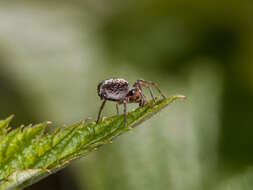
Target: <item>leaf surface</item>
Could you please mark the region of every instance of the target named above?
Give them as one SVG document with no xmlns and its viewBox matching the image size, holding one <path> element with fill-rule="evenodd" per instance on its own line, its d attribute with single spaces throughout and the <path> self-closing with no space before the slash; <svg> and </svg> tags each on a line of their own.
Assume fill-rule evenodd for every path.
<svg viewBox="0 0 253 190">
<path fill-rule="evenodd" d="M 32 184 L 69 165 L 71 161 L 82 157 L 86 155 L 90 152 L 98 149 L 102 145 L 110 143 L 114 138 L 130 130 L 129 129 L 137 126 L 164 108 L 176 99 L 185 98 L 184 96 L 179 95 L 177 96 L 173 96 L 160 100 L 155 104 L 151 103 L 153 107 L 148 106 L 140 107 L 127 114 L 127 127 L 124 126 L 123 119 L 123 115 L 118 115 L 106 118 L 101 121 L 97 124 L 94 122 L 87 122 L 87 119 L 76 123 L 68 127 L 62 127 L 51 133 L 44 134 L 44 130 L 47 126 L 48 122 L 46 122 L 32 126 L 32 125 L 26 127 L 22 126 L 12 130 L 9 129 L 8 126 L 13 116 L 1 121 L 0 122 L 0 190 L 21 189 Z"/>
</svg>

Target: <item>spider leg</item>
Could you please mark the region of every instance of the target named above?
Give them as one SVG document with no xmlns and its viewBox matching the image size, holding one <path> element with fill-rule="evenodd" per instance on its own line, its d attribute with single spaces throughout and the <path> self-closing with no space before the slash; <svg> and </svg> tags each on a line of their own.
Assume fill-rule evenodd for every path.
<svg viewBox="0 0 253 190">
<path fill-rule="evenodd" d="M 123 101 L 124 107 L 124 126 L 126 126 L 126 122 L 127 108 L 127 104 L 126 100 Z"/>
<path fill-rule="evenodd" d="M 119 109 L 118 104 L 116 104 L 116 109 L 118 115 L 119 113 Z"/>
<path fill-rule="evenodd" d="M 140 107 L 142 107 L 146 104 L 147 104 L 151 107 L 153 107 L 152 104 L 151 104 L 148 102 L 146 97 L 144 93 L 143 92 L 140 82 L 136 82 L 134 85 L 134 87 L 136 87 L 140 89 L 140 94 L 142 97 L 141 102 L 139 104 Z"/>
<path fill-rule="evenodd" d="M 147 81 L 143 79 L 138 79 L 137 82 L 141 82 L 144 83 L 149 84 L 155 87 L 163 98 L 166 98 L 166 96 L 162 93 L 160 89 L 156 83 L 152 81 Z"/>
<path fill-rule="evenodd" d="M 145 83 L 140 83 L 140 85 L 148 89 L 155 104 L 156 102 L 156 101 L 153 95 L 153 94 L 152 90 L 150 86 L 143 84 Z"/>
<path fill-rule="evenodd" d="M 106 100 L 103 100 L 102 105 L 100 107 L 97 119 L 96 123 L 98 123 L 99 119 L 100 119 L 101 113 L 103 109 L 106 102 Z"/>
<path fill-rule="evenodd" d="M 148 103 L 147 99 L 144 93 L 143 92 L 141 85 L 139 84 L 138 86 L 141 92 L 142 99 L 143 101 L 142 100 L 142 105 L 143 107 L 145 103 Z"/>
</svg>

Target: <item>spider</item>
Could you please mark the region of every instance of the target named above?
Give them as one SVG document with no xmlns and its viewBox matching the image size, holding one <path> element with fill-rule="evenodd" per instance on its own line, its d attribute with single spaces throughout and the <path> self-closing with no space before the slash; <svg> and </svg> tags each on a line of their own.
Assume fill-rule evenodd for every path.
<svg viewBox="0 0 253 190">
<path fill-rule="evenodd" d="M 119 78 L 112 78 L 104 80 L 98 84 L 97 90 L 98 94 L 103 101 L 101 106 L 100 107 L 96 123 L 98 123 L 99 119 L 100 119 L 101 113 L 107 100 L 116 102 L 116 106 L 117 114 L 119 114 L 119 110 L 118 105 L 120 104 L 124 104 L 124 125 L 126 125 L 126 118 L 127 108 L 126 104 L 129 103 L 139 103 L 139 106 L 142 107 L 147 104 L 149 104 L 143 92 L 142 87 L 144 87 L 148 89 L 155 104 L 157 102 L 156 101 L 153 95 L 151 87 L 148 85 L 151 85 L 155 87 L 163 98 L 166 98 L 161 91 L 157 85 L 157 84 L 151 81 L 147 81 L 142 79 L 139 79 L 134 83 L 133 88 L 129 89 L 129 84 L 125 79 Z"/>
</svg>

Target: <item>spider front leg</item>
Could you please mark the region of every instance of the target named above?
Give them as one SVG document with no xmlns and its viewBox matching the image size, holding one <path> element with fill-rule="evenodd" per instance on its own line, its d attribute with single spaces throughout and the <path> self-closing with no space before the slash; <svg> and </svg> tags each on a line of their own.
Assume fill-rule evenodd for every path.
<svg viewBox="0 0 253 190">
<path fill-rule="evenodd" d="M 142 98 L 140 102 L 139 103 L 139 107 L 143 107 L 147 104 L 151 107 L 153 107 L 153 105 L 147 101 L 146 97 L 143 93 L 142 96 Z"/>
<path fill-rule="evenodd" d="M 145 84 L 140 82 L 140 84 L 139 82 L 140 86 L 142 86 L 148 89 L 155 104 L 156 104 L 156 101 L 153 95 L 153 94 L 152 90 L 150 86 L 146 85 Z"/>
<path fill-rule="evenodd" d="M 150 102 L 148 102 L 146 97 L 145 94 L 144 94 L 140 84 L 138 82 L 137 84 L 135 83 L 137 85 L 133 85 L 135 86 L 140 90 L 141 100 L 141 102 L 139 104 L 140 107 L 142 107 L 146 104 L 152 105 L 148 103 Z"/>
<path fill-rule="evenodd" d="M 166 96 L 162 93 L 160 89 L 156 83 L 152 81 L 147 81 L 143 79 L 138 79 L 137 82 L 144 83 L 154 86 L 158 91 L 163 98 L 166 98 Z"/>
<path fill-rule="evenodd" d="M 139 82 L 137 82 L 132 86 L 134 86 L 139 93 L 139 94 L 141 97 L 141 101 L 139 102 L 139 106 L 142 107 L 146 105 L 147 104 L 151 107 L 153 107 L 153 105 L 147 101 L 147 99 L 144 93 L 143 92 L 143 91 Z"/>
</svg>

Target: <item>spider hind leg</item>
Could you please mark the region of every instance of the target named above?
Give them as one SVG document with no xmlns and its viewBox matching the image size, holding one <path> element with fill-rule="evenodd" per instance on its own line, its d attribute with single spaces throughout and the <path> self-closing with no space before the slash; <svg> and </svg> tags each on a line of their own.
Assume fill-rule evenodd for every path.
<svg viewBox="0 0 253 190">
<path fill-rule="evenodd" d="M 96 123 L 98 123 L 101 115 L 101 113 L 103 109 L 106 102 L 106 100 L 103 100 L 103 101 L 100 107 L 97 120 Z"/>
</svg>

